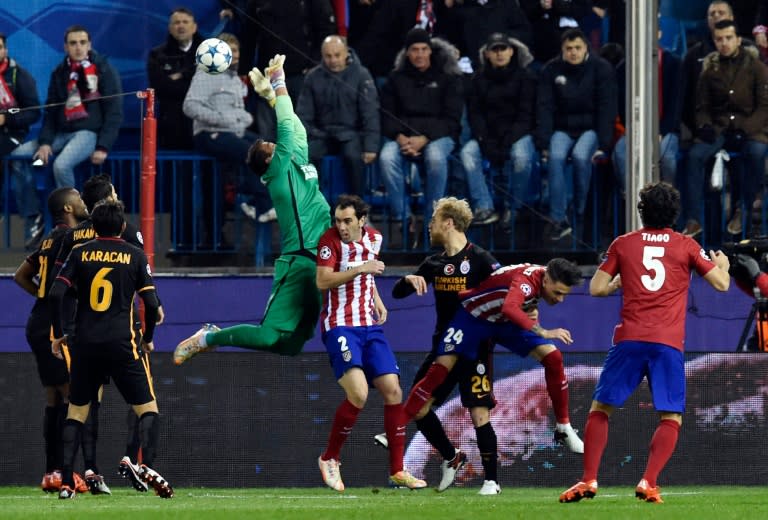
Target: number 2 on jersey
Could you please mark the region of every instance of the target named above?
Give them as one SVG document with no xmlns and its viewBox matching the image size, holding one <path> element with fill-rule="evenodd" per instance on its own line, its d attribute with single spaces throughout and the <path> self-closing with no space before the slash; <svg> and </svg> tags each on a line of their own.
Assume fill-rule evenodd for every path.
<svg viewBox="0 0 768 520">
<path fill-rule="evenodd" d="M 645 246 L 643 250 L 643 265 L 652 274 L 645 274 L 641 276 L 641 281 L 644 287 L 650 291 L 655 292 L 661 289 L 665 281 L 666 272 L 664 265 L 660 259 L 664 256 L 665 252 L 664 247 L 654 246 Z"/>
</svg>

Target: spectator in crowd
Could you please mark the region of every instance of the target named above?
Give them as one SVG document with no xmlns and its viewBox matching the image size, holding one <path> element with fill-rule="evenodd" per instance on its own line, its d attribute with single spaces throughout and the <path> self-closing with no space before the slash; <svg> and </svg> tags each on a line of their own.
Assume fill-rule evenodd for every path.
<svg viewBox="0 0 768 520">
<path fill-rule="evenodd" d="M 348 191 L 357 194 L 364 194 L 368 191 L 365 167 L 376 160 L 380 144 L 380 124 L 378 94 L 372 78 L 367 69 L 361 65 L 354 51 L 350 51 L 342 37 L 333 34 L 325 38 L 321 49 L 322 63 L 314 68 L 307 74 L 296 112 L 306 127 L 309 138 L 310 162 L 319 167 L 325 155 L 341 153 L 347 176 Z M 321 176 L 330 174 L 321 170 Z"/>
<path fill-rule="evenodd" d="M 600 19 L 604 19 L 607 15 L 609 18 L 609 28 L 608 35 L 602 35 L 605 42 L 609 42 L 616 43 L 624 47 L 626 42 L 626 14 L 627 0 L 593 0 L 593 5 L 592 10 Z"/>
<path fill-rule="evenodd" d="M 713 37 L 703 39 L 689 47 L 683 62 L 683 76 L 686 80 L 685 93 L 683 100 L 683 106 L 682 121 L 687 129 L 687 135 L 692 135 L 696 129 L 695 101 L 696 97 L 697 84 L 704 60 L 709 54 L 716 51 Z M 726 0 L 714 0 L 708 5 L 706 19 L 710 35 L 713 35 L 715 24 L 722 20 L 734 20 L 732 6 Z"/>
<path fill-rule="evenodd" d="M 256 48 L 258 51 L 257 65 L 262 71 L 267 66 L 269 59 L 277 53 L 285 53 L 287 67 L 285 71 L 288 90 L 297 101 L 302 88 L 304 74 L 319 61 L 321 43 L 326 36 L 336 34 L 337 30 L 331 0 L 249 0 L 245 20 L 244 34 L 254 35 L 253 40 L 254 47 L 243 48 L 244 67 L 241 73 L 247 72 L 245 64 L 251 65 Z"/>
<path fill-rule="evenodd" d="M 596 496 L 598 489 L 597 476 L 601 458 L 608 441 L 609 418 L 621 407 L 645 378 L 648 382 L 659 421 L 649 445 L 646 467 L 634 495 L 645 502 L 663 503 L 657 478 L 674 452 L 685 409 L 685 361 L 683 356 L 688 288 L 694 271 L 717 291 L 727 292 L 730 282 L 728 257 L 721 251 L 710 251 L 709 258 L 696 242 L 671 230 L 680 211 L 680 193 L 669 184 L 661 182 L 643 187 L 637 207 L 644 228 L 623 235 L 612 242 L 602 263 L 591 279 L 589 288 L 591 296 L 606 297 L 622 289 L 621 321 L 615 328 L 611 347 L 606 358 L 593 396 L 584 436 L 583 474 L 581 480 L 560 495 L 559 502 L 573 502 Z"/>
<path fill-rule="evenodd" d="M 0 160 L 9 155 L 23 143 L 29 132 L 30 126 L 39 120 L 41 113 L 39 109 L 40 102 L 35 80 L 31 74 L 8 55 L 7 35 L 0 33 Z M 19 173 L 14 188 L 17 210 L 25 222 L 25 247 L 32 250 L 43 236 L 44 228 L 39 200 L 35 191 L 27 188 L 35 185 L 34 173 L 28 168 Z M 21 178 L 22 175 L 30 178 Z"/>
<path fill-rule="evenodd" d="M 509 226 L 526 193 L 533 165 L 535 147 L 532 136 L 535 120 L 535 100 L 536 76 L 526 68 L 534 60 L 527 48 L 521 41 L 502 33 L 492 33 L 480 51 L 481 68 L 475 73 L 468 91 L 468 116 L 473 138 L 462 147 L 460 155 L 467 177 L 469 194 L 475 209 L 474 220 L 476 224 L 489 224 L 498 220 L 482 165 L 482 158 L 486 159 L 495 167 L 503 169 L 503 186 L 509 186 L 509 190 L 503 190 L 504 206 L 503 223 L 511 233 Z"/>
<path fill-rule="evenodd" d="M 676 183 L 677 165 L 677 155 L 679 151 L 680 120 L 682 109 L 682 96 L 684 92 L 686 79 L 682 74 L 682 60 L 672 52 L 667 52 L 658 47 L 658 71 L 659 93 L 658 101 L 659 119 L 659 140 L 660 144 L 659 157 L 659 166 L 661 179 L 673 185 Z M 626 186 L 626 136 L 622 134 L 615 144 L 612 159 L 615 175 L 621 192 L 625 194 Z M 617 68 L 618 104 L 619 119 L 623 130 L 626 120 L 626 105 L 625 101 L 626 87 L 626 61 L 622 59 Z"/>
<path fill-rule="evenodd" d="M 768 64 L 768 0 L 759 0 L 757 11 L 752 32 L 756 45 L 760 51 L 761 57 L 764 62 Z"/>
<path fill-rule="evenodd" d="M 766 3 L 762 0 L 728 0 L 732 8 L 734 15 L 734 21 L 738 31 L 738 35 L 744 38 L 751 38 L 754 34 L 753 30 L 757 23 L 761 8 L 760 3 Z"/>
<path fill-rule="evenodd" d="M 56 187 L 71 187 L 75 185 L 74 168 L 86 159 L 98 166 L 104 163 L 111 148 L 117 138 L 123 119 L 121 92 L 121 81 L 117 71 L 102 55 L 93 50 L 88 30 L 80 25 L 71 25 L 65 31 L 64 38 L 65 58 L 51 73 L 42 128 L 37 139 L 24 143 L 13 151 L 11 156 L 33 155 L 33 164 L 26 160 L 13 161 L 11 165 L 19 192 L 26 201 L 36 196 L 34 176 L 30 171 L 31 165 L 46 166 L 53 158 L 53 171 Z M 28 216 L 25 236 L 28 248 L 36 246 L 33 234 L 36 219 Z"/>
<path fill-rule="evenodd" d="M 426 173 L 426 185 L 425 208 L 432 208 L 434 202 L 444 195 L 447 181 L 449 156 L 455 147 L 460 132 L 463 102 L 461 73 L 457 66 L 455 48 L 440 38 L 432 39 L 426 30 L 414 27 L 406 36 L 403 49 L 381 92 L 382 133 L 386 139 L 381 150 L 379 161 L 382 176 L 388 195 L 392 221 L 410 220 L 409 232 L 416 238 L 416 230 L 410 207 L 404 200 L 406 177 L 410 175 L 412 162 L 422 162 Z"/>
<path fill-rule="evenodd" d="M 197 47 L 204 40 L 198 31 L 193 12 L 184 7 L 177 7 L 171 12 L 168 29 L 169 33 L 164 43 L 154 48 L 150 52 L 147 64 L 147 71 L 150 86 L 155 89 L 158 106 L 158 148 L 174 150 L 190 150 L 194 147 L 193 142 L 192 120 L 183 112 L 183 103 L 196 69 L 195 55 Z"/>
<path fill-rule="evenodd" d="M 241 181 L 240 192 L 254 198 L 252 202 L 260 222 L 275 220 L 274 212 L 266 188 L 252 175 L 243 175 L 241 171 L 251 145 L 259 136 L 246 129 L 253 123 L 253 117 L 245 108 L 244 100 L 248 93 L 248 89 L 237 74 L 237 65 L 239 61 L 239 42 L 235 36 L 229 33 L 221 33 L 219 38 L 229 44 L 232 54 L 232 62 L 229 69 L 219 74 L 210 74 L 200 69 L 195 73 L 183 104 L 184 114 L 193 121 L 194 142 L 196 149 L 234 166 L 234 182 Z M 218 222 L 223 223 L 223 208 L 224 202 L 223 197 L 218 202 Z"/>
<path fill-rule="evenodd" d="M 561 49 L 558 43 L 562 34 L 570 28 L 578 28 L 581 20 L 591 13 L 592 5 L 591 0 L 520 0 L 521 5 L 531 23 L 533 30 L 534 40 L 531 49 L 536 60 L 540 63 L 545 63 L 559 55 Z"/>
<path fill-rule="evenodd" d="M 617 90 L 614 70 L 610 63 L 590 52 L 585 35 L 580 29 L 568 29 L 561 37 L 562 55 L 548 62 L 541 72 L 537 101 L 537 146 L 542 150 L 542 158 L 548 162 L 548 169 L 550 196 L 550 224 L 545 236 L 553 242 L 571 235 L 572 227 L 566 216 L 568 205 L 565 183 L 565 168 L 568 157 L 572 160 L 574 185 L 572 205 L 575 213 L 576 239 L 582 239 L 584 211 L 589 193 L 593 161 L 604 158 L 612 142 L 614 121 L 617 113 Z"/>
<path fill-rule="evenodd" d="M 373 0 L 350 0 L 348 3 L 348 11 L 349 23 L 347 31 L 347 42 L 350 47 L 357 50 L 360 42 L 368 34 L 370 25 L 372 21 L 381 7 L 393 2 L 384 2 Z M 362 57 L 358 51 L 358 56 Z"/>
<path fill-rule="evenodd" d="M 742 175 L 736 174 L 730 176 L 731 186 L 732 215 L 726 230 L 732 234 L 742 234 L 742 201 L 751 209 L 753 201 L 759 196 L 764 183 L 765 155 L 768 150 L 768 71 L 760 60 L 755 47 L 743 47 L 733 20 L 726 19 L 715 23 L 713 34 L 717 51 L 706 56 L 696 90 L 696 140 L 690 149 L 687 166 L 685 208 L 686 225 L 683 233 L 689 236 L 696 236 L 703 230 L 699 220 L 703 206 L 703 191 L 705 183 L 705 164 L 721 149 L 738 152 L 743 156 L 744 166 Z"/>
<path fill-rule="evenodd" d="M 381 233 L 367 225 L 368 206 L 358 195 L 340 195 L 334 211 L 334 225 L 323 234 L 318 244 L 316 283 L 323 294 L 324 304 L 320 319 L 323 339 L 335 377 L 345 393 L 345 399 L 336 410 L 325 452 L 317 459 L 324 483 L 340 493 L 345 489 L 340 473 L 340 452 L 367 400 L 369 386 L 375 387 L 381 394 L 384 402 L 384 425 L 389 441 L 389 485 L 414 489 L 426 488 L 426 482 L 416 478 L 403 468 L 406 435 L 402 412 L 402 393 L 399 380 L 399 367 L 381 327 L 387 320 L 387 310 L 378 292 L 374 276 L 384 273 L 385 265 L 378 259 L 383 241 Z"/>
<path fill-rule="evenodd" d="M 458 47 L 461 55 L 471 61 L 472 67 L 476 68 L 480 66 L 480 49 L 485 43 L 487 38 L 490 34 L 498 32 L 507 34 L 517 39 L 529 48 L 533 45 L 533 33 L 531 25 L 527 16 L 517 1 L 501 0 L 444 0 L 445 2 L 438 14 L 436 35 L 447 39 Z"/>
<path fill-rule="evenodd" d="M 454 0 L 392 0 L 373 2 L 367 0 L 371 5 L 366 9 L 367 25 L 365 34 L 360 34 L 360 29 L 350 28 L 350 37 L 355 37 L 355 49 L 359 55 L 362 63 L 369 69 L 379 85 L 389 73 L 402 47 L 402 43 L 407 33 L 415 27 L 423 29 L 430 35 L 442 35 L 441 29 Z M 450 27 L 446 28 L 446 33 L 452 33 L 452 22 Z M 362 3 L 366 0 L 358 0 Z"/>
</svg>

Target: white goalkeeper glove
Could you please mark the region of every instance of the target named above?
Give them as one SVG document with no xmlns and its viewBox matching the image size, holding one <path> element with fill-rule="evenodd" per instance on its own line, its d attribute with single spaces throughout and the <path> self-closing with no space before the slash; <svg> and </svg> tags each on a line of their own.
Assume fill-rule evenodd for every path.
<svg viewBox="0 0 768 520">
<path fill-rule="evenodd" d="M 255 92 L 269 103 L 273 107 L 276 102 L 276 94 L 268 78 L 255 66 L 248 74 L 250 80 Z"/>
<path fill-rule="evenodd" d="M 272 88 L 276 90 L 281 87 L 286 87 L 285 78 L 283 67 L 285 60 L 285 55 L 276 54 L 269 62 L 268 66 L 265 70 L 265 75 L 269 78 Z"/>
</svg>

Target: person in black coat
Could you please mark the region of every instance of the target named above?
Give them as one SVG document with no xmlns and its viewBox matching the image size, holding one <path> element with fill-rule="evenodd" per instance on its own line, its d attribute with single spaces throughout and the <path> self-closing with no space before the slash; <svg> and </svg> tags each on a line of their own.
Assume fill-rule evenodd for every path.
<svg viewBox="0 0 768 520">
<path fill-rule="evenodd" d="M 562 56 L 549 61 L 541 71 L 537 102 L 537 145 L 542 151 L 542 159 L 548 163 L 551 226 L 546 235 L 549 240 L 556 241 L 571 234 L 572 228 L 566 216 L 568 204 L 565 182 L 565 168 L 568 157 L 572 158 L 574 185 L 572 205 L 575 212 L 578 240 L 583 229 L 583 217 L 589 193 L 593 161 L 604 158 L 611 145 L 617 109 L 616 83 L 614 69 L 609 62 L 590 52 L 584 33 L 578 29 L 568 29 L 561 38 Z"/>
<path fill-rule="evenodd" d="M 423 162 L 427 180 L 426 187 L 425 208 L 432 208 L 433 202 L 444 196 L 448 174 L 448 158 L 457 142 L 461 128 L 461 120 L 464 104 L 461 75 L 457 62 L 457 49 L 439 38 L 431 38 L 425 30 L 415 27 L 406 35 L 404 48 L 398 56 L 394 70 L 389 75 L 381 91 L 381 102 L 382 134 L 386 139 L 380 153 L 379 161 L 382 177 L 387 190 L 392 219 L 398 221 L 410 218 L 411 207 L 405 203 L 405 180 L 412 162 Z"/>
<path fill-rule="evenodd" d="M 8 49 L 6 35 L 0 32 L 0 95 L 0 160 L 8 155 L 23 143 L 29 132 L 30 126 L 39 120 L 41 115 L 40 102 L 35 80 L 31 74 L 8 55 Z M 44 230 L 43 220 L 40 211 L 40 203 L 34 191 L 30 192 L 22 188 L 34 183 L 34 178 L 29 178 L 22 182 L 13 183 L 18 213 L 25 221 L 26 240 L 32 240 L 27 246 L 33 246 L 42 238 Z M 27 169 L 26 173 L 31 176 L 31 170 Z M 17 112 L 11 109 L 22 109 Z"/>
<path fill-rule="evenodd" d="M 72 25 L 65 30 L 64 43 L 66 54 L 63 60 L 55 67 L 50 76 L 43 124 L 37 139 L 25 143 L 12 152 L 11 157 L 32 155 L 36 166 L 43 166 L 51 162 L 56 187 L 70 187 L 75 185 L 75 167 L 86 160 L 97 166 L 105 162 L 110 150 L 117 138 L 123 120 L 121 80 L 117 71 L 104 56 L 93 50 L 88 29 L 79 25 Z M 10 164 L 19 190 L 24 193 L 24 197 L 36 197 L 36 188 L 29 160 L 15 160 Z M 30 242 L 32 227 L 26 229 L 27 246 L 31 249 L 34 244 Z"/>
<path fill-rule="evenodd" d="M 183 113 L 183 103 L 196 69 L 196 50 L 203 38 L 198 31 L 193 12 L 186 8 L 178 7 L 172 11 L 169 21 L 169 33 L 165 42 L 150 51 L 147 64 L 147 72 L 150 86 L 155 89 L 158 105 L 158 148 L 169 150 L 190 150 L 194 148 L 193 141 L 192 120 Z"/>
<path fill-rule="evenodd" d="M 307 127 L 310 161 L 319 167 L 324 156 L 333 153 L 342 153 L 350 193 L 359 194 L 367 193 L 365 165 L 371 164 L 376 160 L 380 144 L 380 123 L 378 94 L 370 72 L 361 65 L 354 52 L 350 50 L 340 36 L 327 36 L 322 46 L 322 63 L 309 71 L 295 112 Z M 320 174 L 327 175 L 328 171 Z"/>
<path fill-rule="evenodd" d="M 287 89 L 295 101 L 300 95 L 305 73 L 318 62 L 320 57 L 320 48 L 324 38 L 337 32 L 335 17 L 330 0 L 249 0 L 244 32 L 250 36 L 244 42 L 241 59 L 245 63 L 250 63 L 252 49 L 247 47 L 252 37 L 258 51 L 256 63 L 262 72 L 267 66 L 269 59 L 278 53 L 286 56 L 285 69 Z"/>
<path fill-rule="evenodd" d="M 474 224 L 489 224 L 498 220 L 482 166 L 482 158 L 487 159 L 494 166 L 502 169 L 503 178 L 508 187 L 504 194 L 504 212 L 503 225 L 508 226 L 515 211 L 519 208 L 527 190 L 532 169 L 535 150 L 532 134 L 534 130 L 536 75 L 526 67 L 534 60 L 528 49 L 521 41 L 502 33 L 492 33 L 481 49 L 479 58 L 482 65 L 474 74 L 467 94 L 469 123 L 472 131 L 472 138 L 461 149 L 460 156 L 466 173 L 470 199 L 474 208 Z"/>
<path fill-rule="evenodd" d="M 569 29 L 578 27 L 582 19 L 591 13 L 592 5 L 591 0 L 521 0 L 520 3 L 532 26 L 534 39 L 531 49 L 536 60 L 541 63 L 545 63 L 559 54 L 560 50 L 559 41 L 563 32 Z"/>
</svg>

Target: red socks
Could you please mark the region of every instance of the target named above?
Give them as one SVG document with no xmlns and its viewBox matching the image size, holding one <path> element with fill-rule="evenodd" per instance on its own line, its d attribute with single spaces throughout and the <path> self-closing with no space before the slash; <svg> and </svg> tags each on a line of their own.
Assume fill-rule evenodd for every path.
<svg viewBox="0 0 768 520">
<path fill-rule="evenodd" d="M 384 405 L 384 420 L 385 430 L 387 435 L 389 448 L 390 476 L 403 470 L 403 460 L 405 447 L 406 433 L 406 424 L 403 417 L 402 410 L 402 404 L 388 405 Z"/>
<path fill-rule="evenodd" d="M 342 446 L 350 434 L 360 411 L 361 410 L 345 399 L 337 409 L 335 415 L 328 441 L 326 450 L 321 457 L 324 461 L 332 459 L 339 460 L 340 452 Z"/>
<path fill-rule="evenodd" d="M 597 480 L 597 475 L 602 455 L 607 444 L 609 419 L 608 415 L 601 411 L 593 411 L 589 413 L 585 429 L 584 436 L 583 473 L 581 480 L 584 482 L 588 482 L 592 480 Z"/>
<path fill-rule="evenodd" d="M 554 414 L 558 423 L 562 424 L 566 424 L 570 423 L 569 416 L 569 399 L 568 384 L 564 370 L 562 354 L 559 350 L 555 350 L 545 356 L 541 361 L 545 371 L 545 379 L 547 390 L 551 400 Z"/>
<path fill-rule="evenodd" d="M 408 422 L 414 418 L 424 405 L 432 396 L 433 391 L 445 380 L 449 372 L 446 367 L 438 363 L 433 363 L 423 378 L 413 387 L 403 408 L 405 418 L 404 423 Z"/>
<path fill-rule="evenodd" d="M 661 420 L 651 440 L 649 448 L 649 456 L 645 472 L 643 477 L 648 483 L 650 487 L 656 487 L 656 481 L 659 474 L 673 454 L 678 438 L 680 426 L 679 422 L 669 419 Z"/>
</svg>

